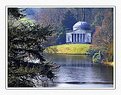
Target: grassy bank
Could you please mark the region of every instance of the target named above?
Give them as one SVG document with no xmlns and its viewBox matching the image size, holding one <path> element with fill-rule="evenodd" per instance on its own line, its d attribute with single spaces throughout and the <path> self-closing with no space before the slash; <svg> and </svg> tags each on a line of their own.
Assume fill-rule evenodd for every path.
<svg viewBox="0 0 121 95">
<path fill-rule="evenodd" d="M 62 44 L 64 45 L 59 45 L 47 47 L 44 52 L 47 53 L 53 53 L 66 54 L 88 54 L 87 51 L 89 50 L 90 44 Z"/>
</svg>

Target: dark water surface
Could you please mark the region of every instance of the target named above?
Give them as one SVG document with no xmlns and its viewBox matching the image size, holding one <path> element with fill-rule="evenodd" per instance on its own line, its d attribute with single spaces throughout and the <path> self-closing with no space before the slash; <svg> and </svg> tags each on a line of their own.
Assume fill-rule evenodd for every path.
<svg viewBox="0 0 121 95">
<path fill-rule="evenodd" d="M 50 54 L 52 55 L 46 55 L 47 58 L 52 61 L 61 66 L 59 69 L 58 73 L 57 74 L 58 77 L 57 78 L 55 81 L 57 85 L 55 86 L 60 87 L 69 87 L 73 88 L 71 87 L 77 88 L 75 87 L 82 88 L 112 88 L 113 86 L 113 67 L 103 65 L 99 64 L 94 64 L 91 62 L 91 58 L 87 56 L 83 55 L 60 55 L 52 54 L 54 55 Z"/>
</svg>

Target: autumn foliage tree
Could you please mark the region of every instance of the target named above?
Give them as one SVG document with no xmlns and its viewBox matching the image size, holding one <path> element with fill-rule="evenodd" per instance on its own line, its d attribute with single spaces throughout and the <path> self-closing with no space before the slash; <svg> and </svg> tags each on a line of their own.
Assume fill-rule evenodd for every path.
<svg viewBox="0 0 121 95">
<path fill-rule="evenodd" d="M 96 30 L 93 36 L 93 41 L 92 39 L 93 42 L 92 43 L 97 46 L 99 47 L 103 47 L 105 50 L 105 57 L 108 57 L 106 59 L 109 61 L 113 61 L 113 9 L 107 9 L 106 11 L 105 9 L 104 19 L 102 21 L 102 25 L 100 26 L 96 26 Z"/>
</svg>

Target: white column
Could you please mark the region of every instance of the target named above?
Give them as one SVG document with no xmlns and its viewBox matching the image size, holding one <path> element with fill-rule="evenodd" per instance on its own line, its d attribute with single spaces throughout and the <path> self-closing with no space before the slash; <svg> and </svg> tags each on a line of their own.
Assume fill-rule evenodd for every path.
<svg viewBox="0 0 121 95">
<path fill-rule="evenodd" d="M 73 34 L 71 34 L 71 42 L 73 42 Z"/>
<path fill-rule="evenodd" d="M 80 33 L 78 37 L 79 37 L 78 40 L 79 38 L 79 43 L 80 43 Z"/>
<path fill-rule="evenodd" d="M 79 34 L 77 34 L 77 42 L 79 42 Z"/>
<path fill-rule="evenodd" d="M 83 34 L 84 36 L 83 35 L 84 39 L 84 44 L 85 42 L 85 34 Z"/>
<path fill-rule="evenodd" d="M 81 34 L 79 34 L 79 40 L 81 43 Z"/>
<path fill-rule="evenodd" d="M 76 33 L 75 36 L 75 43 L 76 41 L 77 37 L 76 39 Z"/>
<path fill-rule="evenodd" d="M 75 42 L 75 35 L 73 33 L 73 42 Z"/>
<path fill-rule="evenodd" d="M 77 34 L 77 42 L 79 42 L 79 34 Z"/>
<path fill-rule="evenodd" d="M 79 34 L 77 34 L 78 38 L 77 39 L 79 44 Z"/>
<path fill-rule="evenodd" d="M 87 38 L 87 34 L 85 34 L 85 42 L 87 42 L 88 36 Z"/>
<path fill-rule="evenodd" d="M 80 42 L 80 33 L 79 35 L 79 44 Z"/>
<path fill-rule="evenodd" d="M 84 43 L 85 41 L 85 34 L 83 34 L 84 36 Z"/>
<path fill-rule="evenodd" d="M 84 33 L 83 35 L 83 44 L 84 42 Z"/>
<path fill-rule="evenodd" d="M 76 42 L 78 42 L 78 38 L 77 37 L 78 35 L 76 33 Z"/>
<path fill-rule="evenodd" d="M 78 34 L 76 34 L 77 41 L 78 43 Z"/>
<path fill-rule="evenodd" d="M 76 42 L 78 42 L 78 34 L 76 34 Z"/>
<path fill-rule="evenodd" d="M 74 35 L 75 37 L 75 43 L 76 41 L 76 34 Z"/>
<path fill-rule="evenodd" d="M 77 41 L 78 43 L 78 38 L 79 38 L 77 33 Z"/>
<path fill-rule="evenodd" d="M 80 42 L 82 42 L 82 34 L 80 34 Z"/>
</svg>

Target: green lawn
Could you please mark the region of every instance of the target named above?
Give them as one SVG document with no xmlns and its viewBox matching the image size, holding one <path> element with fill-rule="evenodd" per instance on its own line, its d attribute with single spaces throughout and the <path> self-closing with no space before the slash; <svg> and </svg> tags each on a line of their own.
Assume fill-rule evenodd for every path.
<svg viewBox="0 0 121 95">
<path fill-rule="evenodd" d="M 47 53 L 55 53 L 68 54 L 89 54 L 87 52 L 89 48 L 91 45 L 89 44 L 64 44 L 60 45 L 52 46 L 46 48 L 44 52 Z"/>
</svg>

